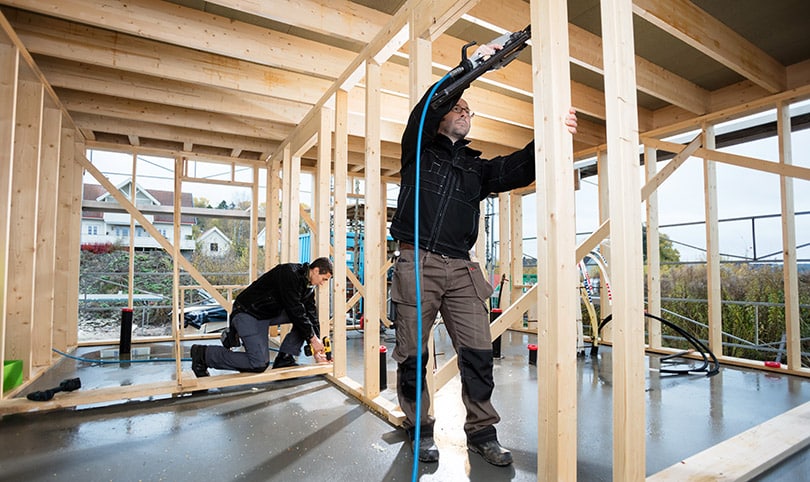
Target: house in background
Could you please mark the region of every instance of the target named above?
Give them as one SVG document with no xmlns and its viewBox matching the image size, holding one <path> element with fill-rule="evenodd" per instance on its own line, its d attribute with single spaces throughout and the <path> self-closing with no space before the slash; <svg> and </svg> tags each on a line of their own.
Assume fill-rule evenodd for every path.
<svg viewBox="0 0 810 482">
<path fill-rule="evenodd" d="M 199 247 L 203 254 L 213 257 L 218 257 L 226 255 L 230 251 L 232 243 L 230 239 L 218 228 L 215 226 L 201 234 L 197 240 Z"/>
<path fill-rule="evenodd" d="M 81 244 L 116 244 L 128 246 L 130 241 L 130 215 L 122 210 L 113 196 L 99 184 L 83 184 L 83 204 L 81 226 Z M 170 191 L 147 189 L 135 185 L 135 204 L 155 227 L 170 243 L 174 243 L 174 234 L 173 213 L 149 213 L 149 207 L 164 207 L 172 208 L 174 204 L 174 193 Z M 182 216 L 180 226 L 180 252 L 193 252 L 196 248 L 191 229 L 196 223 L 195 216 Z M 136 249 L 161 249 L 160 244 L 141 226 L 136 221 L 134 241 Z M 191 193 L 181 193 L 181 207 L 193 207 L 193 197 Z M 102 203 L 107 202 L 116 205 L 108 211 L 97 207 L 88 209 L 88 202 Z M 129 198 L 133 183 L 128 180 L 116 187 Z"/>
</svg>

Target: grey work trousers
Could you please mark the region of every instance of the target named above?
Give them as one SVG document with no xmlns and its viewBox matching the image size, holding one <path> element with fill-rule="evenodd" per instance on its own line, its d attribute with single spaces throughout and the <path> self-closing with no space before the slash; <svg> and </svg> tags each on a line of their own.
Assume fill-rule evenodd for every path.
<svg viewBox="0 0 810 482">
<path fill-rule="evenodd" d="M 290 319 L 283 310 L 279 316 L 269 319 L 259 319 L 245 312 L 238 312 L 230 321 L 231 329 L 236 329 L 244 347 L 244 351 L 232 351 L 222 346 L 214 345 L 207 346 L 206 353 L 206 364 L 211 368 L 229 370 L 236 370 L 242 372 L 263 372 L 269 365 L 269 326 L 290 323 Z M 295 356 L 300 354 L 301 348 L 306 340 L 296 329 L 292 329 L 285 337 L 278 351 Z"/>
<path fill-rule="evenodd" d="M 437 316 L 440 312 L 458 358 L 462 387 L 462 399 L 467 411 L 464 429 L 469 437 L 488 432 L 487 438 L 495 438 L 494 425 L 501 419 L 491 402 L 491 394 L 494 387 L 492 372 L 492 343 L 488 308 L 486 304 L 494 289 L 486 280 L 477 262 L 450 258 L 420 249 L 420 264 L 422 319 L 422 352 L 426 355 L 429 336 Z M 391 296 L 396 305 L 396 346 L 392 356 L 398 363 L 398 401 L 406 417 L 405 429 L 413 428 L 416 417 L 416 393 L 413 385 L 421 369 L 416 367 L 415 358 L 418 350 L 417 333 L 416 291 L 413 249 L 402 250 L 396 263 L 392 279 Z M 421 425 L 431 431 L 434 421 L 429 415 L 430 401 L 423 379 L 421 401 Z"/>
</svg>

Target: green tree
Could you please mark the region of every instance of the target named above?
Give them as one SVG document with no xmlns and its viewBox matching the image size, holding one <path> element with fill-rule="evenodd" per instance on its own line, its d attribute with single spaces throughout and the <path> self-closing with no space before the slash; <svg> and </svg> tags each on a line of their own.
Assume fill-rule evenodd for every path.
<svg viewBox="0 0 810 482">
<path fill-rule="evenodd" d="M 673 244 L 668 235 L 661 233 L 659 235 L 659 254 L 661 263 L 672 263 L 680 261 L 680 254 L 678 250 L 674 248 Z M 646 263 L 647 259 L 647 230 L 646 225 L 642 225 L 642 245 L 644 262 Z"/>
</svg>

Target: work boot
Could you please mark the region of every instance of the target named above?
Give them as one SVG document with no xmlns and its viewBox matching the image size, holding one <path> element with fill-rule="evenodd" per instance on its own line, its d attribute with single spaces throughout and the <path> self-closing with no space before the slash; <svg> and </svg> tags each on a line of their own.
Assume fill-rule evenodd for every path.
<svg viewBox="0 0 810 482">
<path fill-rule="evenodd" d="M 232 327 L 227 327 L 229 328 L 225 328 L 221 334 L 220 339 L 223 346 L 228 349 L 235 348 L 241 346 L 241 341 L 236 329 Z"/>
<path fill-rule="evenodd" d="M 491 440 L 486 442 L 476 443 L 468 441 L 468 449 L 473 452 L 480 454 L 488 463 L 498 466 L 507 466 L 513 463 L 513 459 L 510 451 L 502 447 L 497 440 Z"/>
<path fill-rule="evenodd" d="M 420 462 L 431 463 L 439 462 L 439 451 L 432 436 L 424 436 L 420 438 L 419 443 L 418 458 Z M 411 440 L 411 447 L 413 453 L 414 442 L 415 441 Z"/>
<path fill-rule="evenodd" d="M 299 366 L 293 356 L 289 354 L 283 352 L 279 352 L 274 361 L 273 365 L 273 369 Z"/>
<path fill-rule="evenodd" d="M 191 347 L 190 353 L 192 361 L 192 370 L 197 378 L 210 376 L 205 359 L 206 347 L 205 345 L 196 345 L 196 344 Z"/>
</svg>

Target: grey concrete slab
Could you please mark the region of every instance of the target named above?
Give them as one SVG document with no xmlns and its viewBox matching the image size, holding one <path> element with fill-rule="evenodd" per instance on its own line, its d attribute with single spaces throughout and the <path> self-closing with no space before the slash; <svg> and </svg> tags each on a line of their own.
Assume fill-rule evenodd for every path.
<svg viewBox="0 0 810 482">
<path fill-rule="evenodd" d="M 403 433 L 319 376 L 309 378 L 230 388 L 174 398 L 164 397 L 92 408 L 6 416 L 0 423 L 0 480 L 18 481 L 61 480 L 111 481 L 168 480 L 298 480 L 315 479 L 368 481 L 411 480 L 414 467 L 410 447 Z M 648 357 L 646 414 L 647 426 L 646 473 L 653 473 L 810 400 L 810 381 L 798 377 L 726 367 L 715 377 L 659 373 L 660 358 Z M 466 450 L 459 380 L 450 381 L 436 396 L 436 440 L 441 452 L 439 464 L 417 466 L 420 481 L 497 480 L 528 481 L 537 479 L 537 373 L 528 362 L 527 344 L 535 341 L 534 335 L 508 331 L 502 339 L 503 358 L 495 361 L 496 388 L 493 401 L 503 417 L 497 428 L 502 444 L 513 451 L 515 465 L 505 468 L 493 467 Z M 597 356 L 578 358 L 578 397 L 578 481 L 612 481 L 612 362 L 610 348 L 602 347 Z M 68 377 L 81 377 L 83 389 L 144 383 L 172 379 L 174 363 L 97 364 L 86 361 L 64 360 L 27 390 L 45 389 Z M 808 461 L 806 450 L 757 480 L 806 480 Z M 362 332 L 349 332 L 349 375 L 362 383 Z M 382 395 L 394 401 L 396 366 L 387 358 L 388 384 Z M 441 360 L 453 354 L 443 330 L 436 334 L 436 350 Z M 153 345 L 152 356 L 172 358 L 169 345 Z M 87 361 L 99 357 L 99 348 L 83 348 L 78 354 Z M 393 331 L 382 333 L 380 343 L 393 349 Z"/>
</svg>

